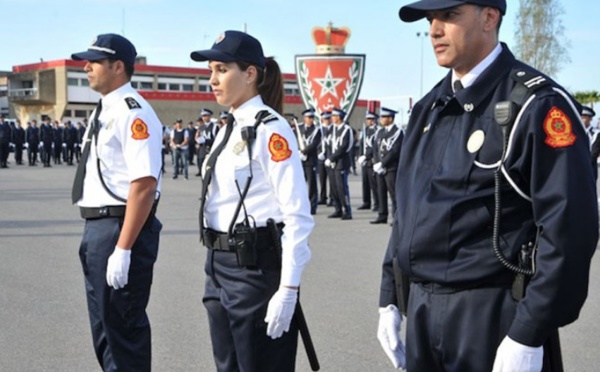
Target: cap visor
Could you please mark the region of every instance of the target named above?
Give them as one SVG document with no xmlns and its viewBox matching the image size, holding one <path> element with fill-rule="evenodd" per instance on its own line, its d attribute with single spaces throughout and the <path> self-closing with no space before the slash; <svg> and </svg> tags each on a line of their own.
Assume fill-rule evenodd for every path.
<svg viewBox="0 0 600 372">
<path fill-rule="evenodd" d="M 230 62 L 234 62 L 236 59 L 231 56 L 230 55 L 220 51 L 212 49 L 207 50 L 195 51 L 190 54 L 192 60 L 199 62 L 213 60 L 211 61 Z"/>
<path fill-rule="evenodd" d="M 399 15 L 400 19 L 405 22 L 413 22 L 421 19 L 426 17 L 426 12 L 434 10 L 446 9 L 465 4 L 465 1 L 453 0 L 423 0 L 402 7 L 400 8 Z"/>
<path fill-rule="evenodd" d="M 82 52 L 73 54 L 72 53 L 71 58 L 74 60 L 79 60 L 96 61 L 100 60 L 107 59 L 110 57 L 105 54 L 97 51 L 90 50 Z"/>
</svg>

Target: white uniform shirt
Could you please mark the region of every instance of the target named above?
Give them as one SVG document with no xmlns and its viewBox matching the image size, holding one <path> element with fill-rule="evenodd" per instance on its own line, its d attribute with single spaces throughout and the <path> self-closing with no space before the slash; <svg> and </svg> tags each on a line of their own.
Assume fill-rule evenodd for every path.
<svg viewBox="0 0 600 372">
<path fill-rule="evenodd" d="M 310 213 L 310 204 L 296 139 L 287 121 L 276 113 L 278 119 L 258 126 L 252 152 L 252 168 L 253 176 L 248 193 L 244 201 L 247 213 L 254 218 L 257 227 L 264 227 L 268 218 L 272 218 L 278 223 L 285 223 L 282 239 L 282 262 L 281 285 L 296 286 L 300 284 L 301 274 L 311 255 L 308 245 L 308 237 L 314 225 L 314 221 Z M 235 123 L 231 136 L 216 162 L 205 205 L 205 226 L 220 232 L 227 232 L 236 208 L 250 172 L 248 150 L 241 138 L 241 128 L 245 126 L 253 126 L 257 112 L 265 109 L 274 114 L 274 110 L 264 104 L 260 96 L 256 96 L 245 103 L 233 112 Z M 214 150 L 224 138 L 226 130 L 220 130 L 212 147 Z M 244 213 L 242 208 L 236 222 L 244 221 Z M 239 191 L 236 185 L 236 180 L 239 185 Z"/>
<path fill-rule="evenodd" d="M 108 194 L 102 184 L 98 174 L 97 159 L 100 158 L 100 167 L 104 181 L 109 189 L 120 198 L 127 199 L 131 181 L 150 176 L 158 180 L 161 172 L 162 159 L 161 155 L 162 143 L 162 125 L 149 103 L 142 97 L 127 83 L 114 91 L 102 97 L 102 110 L 99 117 L 100 128 L 97 141 L 92 137 L 92 145 L 86 166 L 86 171 L 82 197 L 77 204 L 82 207 L 98 207 L 125 204 Z M 87 137 L 87 133 L 93 125 L 89 124 L 84 137 L 84 142 Z M 160 191 L 160 181 L 157 186 L 157 191 Z M 96 115 L 93 111 L 91 118 Z"/>
</svg>

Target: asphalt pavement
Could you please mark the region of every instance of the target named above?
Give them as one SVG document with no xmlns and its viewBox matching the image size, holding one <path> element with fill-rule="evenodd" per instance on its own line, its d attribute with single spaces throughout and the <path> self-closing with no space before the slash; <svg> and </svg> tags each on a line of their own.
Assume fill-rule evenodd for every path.
<svg viewBox="0 0 600 372">
<path fill-rule="evenodd" d="M 70 191 L 76 168 L 58 164 L 51 168 L 16 166 L 12 163 L 10 169 L 0 169 L 0 372 L 60 371 L 65 372 L 100 371 L 93 352 L 85 302 L 84 285 L 78 254 L 83 225 L 76 207 L 70 204 Z M 381 272 L 380 267 L 391 227 L 387 225 L 372 225 L 368 222 L 375 218 L 375 212 L 355 210 L 361 203 L 360 176 L 350 175 L 350 183 L 354 220 L 327 219 L 333 209 L 320 205 L 315 218 L 316 226 L 309 240 L 313 258 L 303 274 L 301 300 L 321 365 L 321 371 L 394 371 L 376 340 L 378 291 Z M 153 371 L 214 371 L 206 314 L 201 301 L 204 283 L 203 269 L 205 250 L 199 243 L 198 218 L 200 179 L 196 177 L 173 179 L 171 169 L 164 177 L 158 216 L 163 224 L 159 253 L 148 311 L 153 331 Z M 598 371 L 600 363 L 598 348 L 600 341 L 600 263 L 596 254 L 592 267 L 589 296 L 578 321 L 560 331 L 566 371 Z M 311 371 L 301 342 L 296 371 Z M 196 167 L 190 167 L 190 175 L 195 173 Z"/>
</svg>

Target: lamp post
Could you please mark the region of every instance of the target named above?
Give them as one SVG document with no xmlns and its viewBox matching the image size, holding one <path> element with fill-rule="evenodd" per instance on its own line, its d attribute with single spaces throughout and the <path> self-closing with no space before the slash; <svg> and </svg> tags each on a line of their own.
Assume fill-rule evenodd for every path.
<svg viewBox="0 0 600 372">
<path fill-rule="evenodd" d="M 422 99 L 423 95 L 423 43 L 424 39 L 428 37 L 430 33 L 426 32 L 418 32 L 417 31 L 416 36 L 421 39 L 421 52 L 420 81 L 420 96 Z"/>
</svg>

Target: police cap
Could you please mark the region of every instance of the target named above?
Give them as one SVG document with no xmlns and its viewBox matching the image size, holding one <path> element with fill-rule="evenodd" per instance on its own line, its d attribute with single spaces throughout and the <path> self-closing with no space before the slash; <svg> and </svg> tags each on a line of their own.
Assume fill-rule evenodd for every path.
<svg viewBox="0 0 600 372">
<path fill-rule="evenodd" d="M 228 116 L 228 112 L 226 111 L 221 111 L 220 113 L 220 117 L 221 119 L 229 117 Z"/>
<path fill-rule="evenodd" d="M 200 116 L 212 116 L 213 114 L 213 112 L 209 109 L 203 108 L 200 113 Z"/>
<path fill-rule="evenodd" d="M 304 110 L 302 113 L 303 116 L 310 117 L 314 117 L 315 115 L 315 110 L 311 108 Z"/>
<path fill-rule="evenodd" d="M 445 9 L 459 6 L 465 4 L 472 4 L 487 7 L 492 7 L 498 9 L 503 16 L 506 11 L 506 0 L 421 0 L 401 7 L 399 13 L 400 19 L 405 22 L 413 22 L 426 17 L 426 12 L 429 11 Z"/>
<path fill-rule="evenodd" d="M 120 60 L 127 63 L 134 64 L 137 53 L 133 44 L 123 36 L 115 34 L 100 34 L 96 38 L 88 48 L 87 51 L 72 54 L 71 59 L 76 60 L 97 61 L 105 59 Z"/>
<path fill-rule="evenodd" d="M 221 34 L 214 43 L 210 49 L 206 50 L 195 51 L 191 53 L 191 59 L 195 61 L 211 61 L 230 62 L 243 61 L 257 66 L 261 68 L 265 68 L 265 59 L 261 45 L 259 41 L 248 34 L 240 31 L 228 30 Z"/>
<path fill-rule="evenodd" d="M 326 111 L 322 113 L 321 116 L 322 119 L 330 119 L 332 115 L 333 114 L 329 111 Z"/>
<path fill-rule="evenodd" d="M 342 120 L 345 118 L 346 114 L 346 112 L 339 108 L 336 107 L 332 109 L 331 115 L 334 116 L 339 116 Z"/>
<path fill-rule="evenodd" d="M 395 115 L 399 112 L 387 108 L 381 107 L 380 112 L 380 116 L 383 117 L 395 117 Z"/>
<path fill-rule="evenodd" d="M 582 106 L 581 115 L 584 116 L 594 117 L 595 115 L 595 111 L 590 107 L 586 106 Z"/>
<path fill-rule="evenodd" d="M 366 116 L 365 118 L 368 119 L 376 119 L 380 117 L 375 113 L 376 112 L 371 111 L 367 111 Z"/>
</svg>

